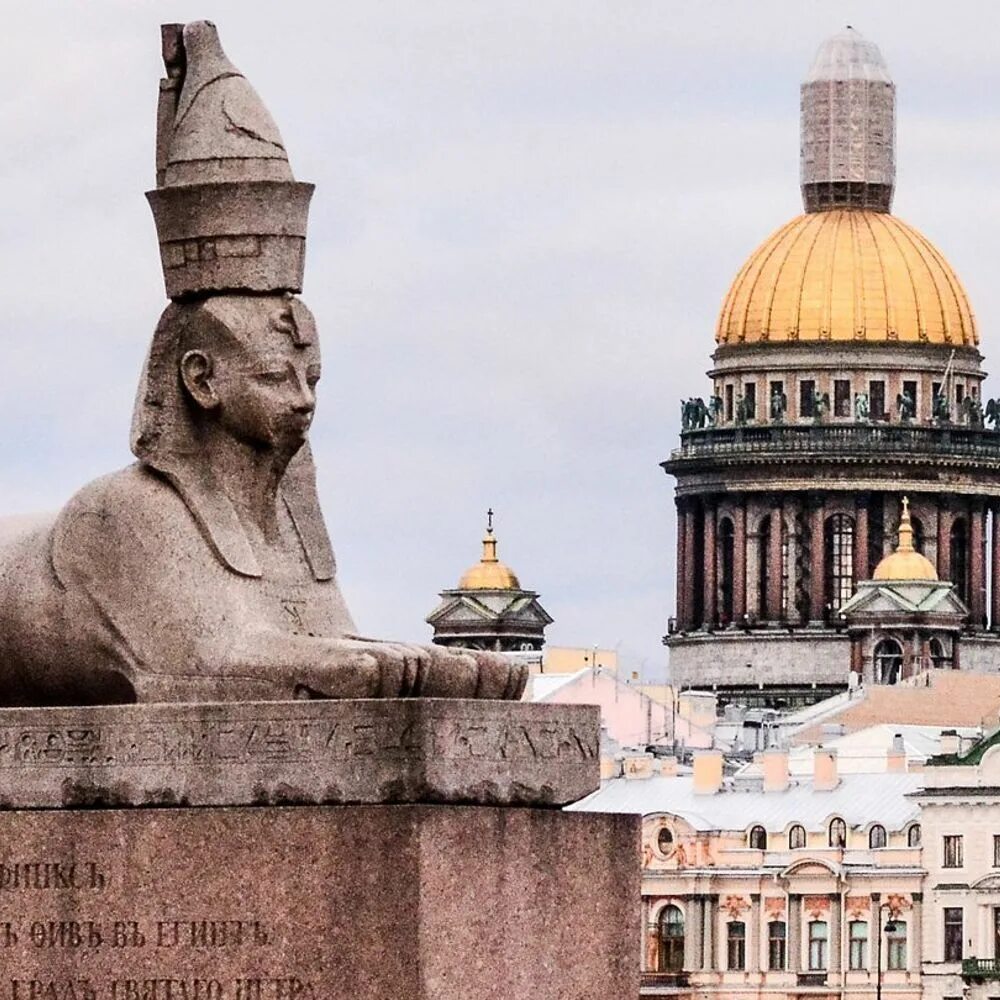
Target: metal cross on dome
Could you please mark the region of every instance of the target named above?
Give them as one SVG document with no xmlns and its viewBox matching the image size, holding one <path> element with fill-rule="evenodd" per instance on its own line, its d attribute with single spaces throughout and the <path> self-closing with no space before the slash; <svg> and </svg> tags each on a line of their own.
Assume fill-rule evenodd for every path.
<svg viewBox="0 0 1000 1000">
<path fill-rule="evenodd" d="M 488 531 L 492 532 L 493 528 L 493 524 L 494 512 L 491 506 L 487 511 L 488 523 Z"/>
</svg>

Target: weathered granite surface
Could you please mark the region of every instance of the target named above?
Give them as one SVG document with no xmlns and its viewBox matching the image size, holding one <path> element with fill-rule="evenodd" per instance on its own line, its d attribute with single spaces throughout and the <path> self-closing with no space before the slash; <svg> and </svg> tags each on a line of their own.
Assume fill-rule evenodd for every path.
<svg viewBox="0 0 1000 1000">
<path fill-rule="evenodd" d="M 599 786 L 599 712 L 594 706 L 437 699 L 307 701 L 230 704 L 113 706 L 69 709 L 0 709 L 0 809 L 49 808 L 68 806 L 173 806 L 351 803 L 474 803 L 494 805 L 560 806 L 583 797 Z"/>
<path fill-rule="evenodd" d="M 138 462 L 84 486 L 53 519 L 0 532 L 0 706 L 283 700 L 295 698 L 442 697 L 518 700 L 526 684 L 527 666 L 493 653 L 385 641 L 359 636 L 337 582 L 336 564 L 317 496 L 313 458 L 308 442 L 322 369 L 317 328 L 311 311 L 294 294 L 302 285 L 307 209 L 313 186 L 295 181 L 279 131 L 251 84 L 225 56 L 214 24 L 163 25 L 165 76 L 160 85 L 157 120 L 156 189 L 150 193 L 169 303 L 153 335 L 136 398 L 130 446 Z M 340 478 L 342 490 L 363 469 Z"/>
<path fill-rule="evenodd" d="M 599 1000 L 636 998 L 639 990 L 639 817 L 461 806 L 351 806 L 0 813 L 0 1000 Z"/>
</svg>

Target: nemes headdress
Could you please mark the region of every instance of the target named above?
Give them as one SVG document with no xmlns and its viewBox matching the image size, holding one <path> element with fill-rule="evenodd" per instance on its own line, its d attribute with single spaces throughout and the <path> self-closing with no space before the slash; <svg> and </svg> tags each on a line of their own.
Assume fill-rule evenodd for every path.
<svg viewBox="0 0 1000 1000">
<path fill-rule="evenodd" d="M 227 292 L 301 292 L 307 216 L 313 185 L 294 180 L 280 133 L 256 92 L 223 52 L 215 25 L 201 20 L 185 25 L 162 25 L 163 55 L 167 76 L 161 81 L 157 116 L 156 189 L 146 193 L 155 218 L 167 295 L 174 301 Z"/>
</svg>

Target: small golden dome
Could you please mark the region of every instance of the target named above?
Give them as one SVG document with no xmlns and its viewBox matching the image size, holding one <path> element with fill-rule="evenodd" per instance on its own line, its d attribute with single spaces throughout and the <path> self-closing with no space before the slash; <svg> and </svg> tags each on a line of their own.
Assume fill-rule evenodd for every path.
<svg viewBox="0 0 1000 1000">
<path fill-rule="evenodd" d="M 902 502 L 903 508 L 899 529 L 899 538 L 896 550 L 881 560 L 873 573 L 874 580 L 899 581 L 928 580 L 937 580 L 938 576 L 934 566 L 928 559 L 914 549 L 913 542 L 913 533 L 909 510 L 908 498 L 904 497 Z"/>
<path fill-rule="evenodd" d="M 795 218 L 767 239 L 745 262 L 727 294 L 718 321 L 716 340 L 721 345 L 768 342 L 833 341 L 930 343 L 957 347 L 978 345 L 978 334 L 968 298 L 957 276 L 943 256 L 922 234 L 890 214 L 876 211 L 843 209 L 808 213 Z"/>
<path fill-rule="evenodd" d="M 497 544 L 492 525 L 493 512 L 491 509 L 488 513 L 488 527 L 482 542 L 483 552 L 480 561 L 464 573 L 459 582 L 457 590 L 521 590 L 520 583 L 514 572 L 497 558 Z"/>
</svg>

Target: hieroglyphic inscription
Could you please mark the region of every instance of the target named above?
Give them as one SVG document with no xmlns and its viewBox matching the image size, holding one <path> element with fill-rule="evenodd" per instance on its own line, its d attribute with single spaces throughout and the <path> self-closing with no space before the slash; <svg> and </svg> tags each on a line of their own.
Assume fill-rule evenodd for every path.
<svg viewBox="0 0 1000 1000">
<path fill-rule="evenodd" d="M 107 919 L 102 916 L 65 918 L 66 901 L 56 899 L 52 906 L 61 916 L 24 916 L 26 895 L 41 892 L 73 893 L 77 905 L 93 892 L 102 912 L 106 906 L 101 897 L 111 880 L 94 861 L 27 861 L 10 859 L 0 864 L 0 1000 L 318 1000 L 314 984 L 308 977 L 284 970 L 276 975 L 260 975 L 259 961 L 276 942 L 276 932 L 267 922 L 248 916 L 230 916 L 206 919 L 171 916 L 157 918 Z M 186 952 L 200 954 L 246 955 L 255 970 L 244 975 L 188 977 L 181 970 Z M 122 974 L 53 978 L 38 972 L 51 964 L 49 956 L 70 953 L 98 953 L 105 967 L 124 966 Z M 148 975 L 135 971 L 140 967 L 155 967 L 157 973 Z M 276 956 L 270 964 L 281 964 Z"/>
<path fill-rule="evenodd" d="M 376 717 L 366 721 L 306 720 L 278 717 L 247 720 L 168 720 L 142 724 L 110 723 L 92 727 L 29 726 L 0 729 L 0 767 L 101 767 L 252 765 L 262 763 L 323 763 L 366 757 L 410 759 L 431 756 L 452 760 L 471 759 L 505 761 L 521 759 L 591 761 L 599 755 L 594 734 L 558 722 L 510 723 L 503 720 L 428 720 L 430 739 L 415 732 L 414 725 Z"/>
</svg>

